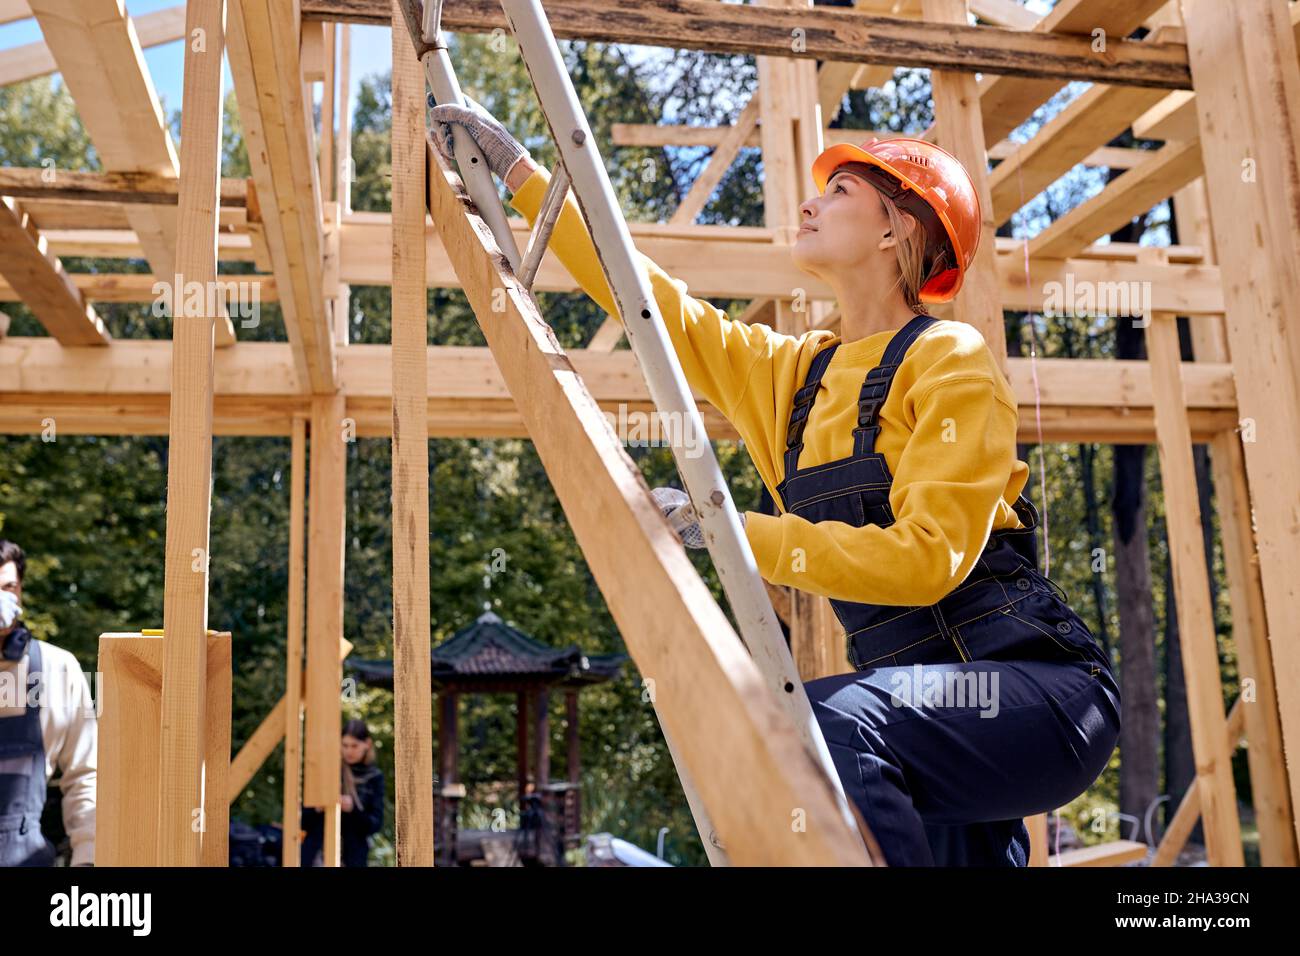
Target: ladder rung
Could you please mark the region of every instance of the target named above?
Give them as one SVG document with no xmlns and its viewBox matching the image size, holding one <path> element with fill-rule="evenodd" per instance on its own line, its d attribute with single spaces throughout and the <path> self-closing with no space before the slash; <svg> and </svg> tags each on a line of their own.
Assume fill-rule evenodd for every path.
<svg viewBox="0 0 1300 956">
<path fill-rule="evenodd" d="M 531 289 L 538 269 L 569 191 L 570 177 L 562 162 L 557 162 L 542 201 L 537 224 L 531 233 L 517 273 L 519 279 L 525 288 Z"/>
</svg>

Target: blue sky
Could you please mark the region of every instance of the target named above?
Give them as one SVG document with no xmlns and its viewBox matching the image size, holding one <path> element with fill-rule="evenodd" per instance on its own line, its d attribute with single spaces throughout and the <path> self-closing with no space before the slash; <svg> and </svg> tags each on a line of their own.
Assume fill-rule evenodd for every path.
<svg viewBox="0 0 1300 956">
<path fill-rule="evenodd" d="M 375 74 L 385 74 L 391 69 L 391 41 L 389 28 L 352 25 L 352 103 L 361 78 Z M 168 116 L 180 110 L 182 101 L 183 45 L 179 40 L 165 45 L 146 49 L 144 55 L 155 85 Z M 0 50 L 40 40 L 42 35 L 35 21 L 30 19 L 0 26 Z M 137 16 L 177 5 L 181 0 L 127 0 L 126 6 L 130 15 Z M 1046 12 L 1052 5 L 1046 0 L 1027 0 L 1026 6 L 1040 14 Z M 230 89 L 230 76 L 227 68 L 224 79 L 224 89 Z"/>
<path fill-rule="evenodd" d="M 165 45 L 144 49 L 144 56 L 155 86 L 168 117 L 180 110 L 182 101 L 183 45 L 179 40 Z M 383 27 L 352 26 L 352 103 L 361 78 L 375 73 L 386 74 L 391 67 L 391 46 L 390 31 Z M 0 26 L 0 50 L 35 42 L 43 38 L 35 20 L 29 19 Z M 134 17 L 178 5 L 181 0 L 127 0 L 127 10 Z M 223 88 L 229 90 L 231 82 L 228 67 L 224 73 Z"/>
</svg>

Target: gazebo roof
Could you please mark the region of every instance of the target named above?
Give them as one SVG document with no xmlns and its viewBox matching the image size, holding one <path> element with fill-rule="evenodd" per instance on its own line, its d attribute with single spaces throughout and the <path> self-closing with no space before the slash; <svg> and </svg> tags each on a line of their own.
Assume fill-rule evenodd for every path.
<svg viewBox="0 0 1300 956">
<path fill-rule="evenodd" d="M 573 686 L 599 683 L 614 678 L 627 658 L 626 654 L 590 655 L 574 644 L 558 648 L 547 645 L 508 625 L 495 613 L 487 610 L 473 622 L 433 648 L 430 653 L 432 681 L 435 687 L 465 688 L 506 683 Z M 391 688 L 393 684 L 393 664 L 391 660 L 354 660 L 347 664 L 366 684 Z"/>
</svg>

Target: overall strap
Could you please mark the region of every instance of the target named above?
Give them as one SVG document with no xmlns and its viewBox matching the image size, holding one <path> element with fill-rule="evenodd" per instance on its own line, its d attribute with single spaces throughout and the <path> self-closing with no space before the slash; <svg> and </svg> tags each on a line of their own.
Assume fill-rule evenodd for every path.
<svg viewBox="0 0 1300 956">
<path fill-rule="evenodd" d="M 860 392 L 858 424 L 854 431 L 854 455 L 858 456 L 875 453 L 875 440 L 879 433 L 878 414 L 888 395 L 895 373 L 905 357 L 908 350 L 916 339 L 939 320 L 927 314 L 920 314 L 915 316 L 890 339 L 878 365 L 867 373 Z"/>
<path fill-rule="evenodd" d="M 802 387 L 796 391 L 787 431 L 787 442 L 784 460 L 784 469 L 783 480 L 788 480 L 797 470 L 798 458 L 803 446 L 802 437 L 807 420 L 822 378 L 839 344 L 836 343 L 819 351 L 814 357 Z"/>
</svg>

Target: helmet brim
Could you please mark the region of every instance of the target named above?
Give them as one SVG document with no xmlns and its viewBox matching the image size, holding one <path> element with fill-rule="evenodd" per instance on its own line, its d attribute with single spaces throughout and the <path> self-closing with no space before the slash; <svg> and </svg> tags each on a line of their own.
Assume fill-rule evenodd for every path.
<svg viewBox="0 0 1300 956">
<path fill-rule="evenodd" d="M 941 207 L 930 192 L 910 179 L 896 168 L 868 151 L 854 144 L 842 143 L 827 147 L 814 161 L 811 172 L 819 193 L 823 193 L 835 170 L 848 163 L 859 162 L 880 168 L 923 198 L 939 220 L 954 251 L 962 246 L 944 208 L 946 199 Z M 936 303 L 950 301 L 961 288 L 964 269 L 952 268 L 928 280 L 919 292 L 919 297 L 922 301 Z"/>
</svg>

